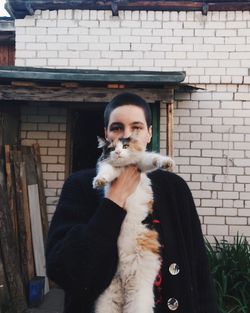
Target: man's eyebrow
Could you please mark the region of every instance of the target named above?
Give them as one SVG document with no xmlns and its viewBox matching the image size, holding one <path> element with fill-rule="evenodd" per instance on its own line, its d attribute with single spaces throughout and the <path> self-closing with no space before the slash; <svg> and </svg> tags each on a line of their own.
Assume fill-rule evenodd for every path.
<svg viewBox="0 0 250 313">
<path fill-rule="evenodd" d="M 114 122 L 108 127 L 118 126 L 122 126 L 125 125 L 121 122 Z M 141 125 L 144 125 L 144 123 L 140 121 L 135 121 L 130 124 L 131 125 L 139 125 L 137 124 Z"/>
<path fill-rule="evenodd" d="M 115 126 L 120 126 L 124 125 L 120 122 L 113 122 L 110 126 L 110 127 Z"/>
<path fill-rule="evenodd" d="M 144 123 L 140 121 L 136 121 L 131 123 L 132 125 L 139 124 L 144 125 Z"/>
</svg>

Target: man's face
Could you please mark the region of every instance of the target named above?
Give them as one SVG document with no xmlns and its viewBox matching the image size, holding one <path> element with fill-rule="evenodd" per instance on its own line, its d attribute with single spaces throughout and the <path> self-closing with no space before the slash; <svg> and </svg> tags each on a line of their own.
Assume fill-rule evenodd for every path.
<svg viewBox="0 0 250 313">
<path fill-rule="evenodd" d="M 119 138 L 128 138 L 135 131 L 137 135 L 136 137 L 144 147 L 146 149 L 147 144 L 150 142 L 152 135 L 152 129 L 151 125 L 148 129 L 143 109 L 139 107 L 134 105 L 128 104 L 129 105 L 124 105 L 117 108 L 112 111 L 110 115 L 109 122 L 107 129 L 105 129 L 105 135 L 107 140 L 113 140 Z"/>
</svg>

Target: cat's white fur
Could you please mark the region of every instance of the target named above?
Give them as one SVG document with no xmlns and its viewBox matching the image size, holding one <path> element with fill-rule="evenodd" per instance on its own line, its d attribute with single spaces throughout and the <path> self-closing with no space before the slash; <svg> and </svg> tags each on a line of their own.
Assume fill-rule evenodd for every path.
<svg viewBox="0 0 250 313">
<path fill-rule="evenodd" d="M 123 222 L 118 240 L 118 247 L 119 259 L 117 271 L 110 285 L 98 298 L 95 304 L 95 313 L 153 313 L 154 309 L 154 282 L 161 266 L 161 262 L 159 254 L 138 243 L 138 239 L 146 239 L 145 235 L 153 231 L 149 229 L 141 222 L 149 215 L 150 205 L 153 201 L 153 194 L 150 180 L 145 173 L 160 168 L 166 169 L 171 169 L 173 165 L 172 159 L 155 153 L 142 151 L 132 151 L 122 148 L 122 142 L 116 144 L 115 150 L 111 152 L 108 159 L 98 163 L 98 173 L 93 182 L 94 189 L 105 185 L 105 193 L 106 195 L 112 181 L 119 176 L 125 165 L 132 164 L 136 164 L 141 171 L 140 181 L 136 189 L 127 199 L 124 208 L 127 212 L 126 216 Z M 156 237 L 156 245 L 159 244 Z M 117 151 L 121 152 L 117 156 Z"/>
</svg>

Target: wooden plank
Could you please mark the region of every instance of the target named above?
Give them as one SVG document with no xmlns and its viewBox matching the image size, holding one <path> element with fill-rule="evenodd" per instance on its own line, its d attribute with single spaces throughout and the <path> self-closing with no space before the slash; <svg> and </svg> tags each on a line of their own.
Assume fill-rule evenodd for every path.
<svg viewBox="0 0 250 313">
<path fill-rule="evenodd" d="M 2 312 L 1 309 L 8 311 L 9 307 L 10 300 L 9 297 L 8 288 L 6 279 L 4 270 L 4 266 L 2 260 L 1 249 L 0 251 L 0 312 Z"/>
<path fill-rule="evenodd" d="M 4 144 L 4 136 L 3 131 L 4 133 L 4 113 L 0 111 L 0 156 L 2 156 L 4 152 L 3 150 Z"/>
<path fill-rule="evenodd" d="M 7 191 L 3 175 L 0 175 L 0 243 L 6 277 L 9 289 L 10 298 L 11 300 L 10 304 L 12 308 L 13 312 L 22 313 L 27 307 L 25 295 L 24 288 L 19 268 L 17 251 L 16 250 L 15 240 L 12 221 L 9 211 L 7 196 Z M 0 161 L 0 173 L 3 173 L 4 166 L 3 161 Z"/>
<path fill-rule="evenodd" d="M 26 236 L 26 241 L 27 261 L 27 270 L 28 280 L 34 279 L 35 275 L 35 268 L 33 252 L 32 236 L 31 229 L 31 224 L 29 208 L 28 195 L 27 182 L 25 164 L 26 163 L 22 162 L 20 164 L 20 177 L 22 192 L 22 198 L 23 202 L 22 202 L 24 218 L 24 224 Z"/>
<path fill-rule="evenodd" d="M 15 187 L 14 170 L 13 165 L 11 161 L 11 156 L 10 145 L 5 145 L 5 165 L 7 188 L 8 199 L 8 203 L 12 220 L 13 225 L 14 229 L 14 235 L 16 239 L 16 242 L 18 242 L 18 235 L 17 222 L 16 201 Z"/>
<path fill-rule="evenodd" d="M 14 86 L 27 87 L 31 87 L 36 86 L 36 83 L 27 81 L 13 81 L 10 83 Z"/>
<path fill-rule="evenodd" d="M 32 149 L 33 147 L 33 154 L 36 166 L 36 171 L 38 180 L 37 183 L 38 183 L 39 195 L 40 202 L 41 216 L 44 244 L 46 245 L 48 233 L 48 217 L 47 212 L 46 201 L 44 191 L 44 184 L 43 179 L 42 168 L 40 152 L 40 148 L 38 144 L 33 144 Z"/>
<path fill-rule="evenodd" d="M 33 147 L 27 146 L 22 146 L 21 149 L 22 149 L 23 159 L 25 163 L 26 175 L 27 184 L 28 192 L 29 206 L 30 212 L 31 228 L 33 247 L 33 252 L 35 264 L 35 271 L 37 276 L 46 276 L 45 267 L 45 251 L 44 247 L 42 223 L 41 215 L 39 194 L 38 183 L 38 179 L 34 156 L 32 152 Z M 31 191 L 32 189 L 29 191 L 30 186 L 36 186 L 34 196 Z M 46 277 L 45 284 L 45 291 L 48 292 L 48 280 Z M 35 221 L 33 224 L 33 219 Z"/>
<path fill-rule="evenodd" d="M 173 149 L 173 129 L 174 125 L 173 121 L 174 105 L 173 101 L 169 103 L 167 103 L 167 154 L 171 157 L 173 157 L 174 152 Z"/>
<path fill-rule="evenodd" d="M 26 233 L 24 220 L 23 203 L 23 195 L 20 176 L 20 166 L 22 155 L 21 157 L 21 152 L 16 145 L 13 148 L 13 158 L 15 178 L 16 203 L 17 221 L 18 239 L 17 237 L 18 244 L 18 248 L 20 260 L 20 265 L 22 276 L 23 281 L 25 286 L 27 286 L 29 280 L 28 277 L 28 269 L 27 271 L 28 266 L 26 240 Z"/>
<path fill-rule="evenodd" d="M 0 100 L 4 100 L 37 101 L 44 101 L 67 102 L 71 103 L 77 102 L 82 104 L 92 102 L 108 102 L 115 96 L 123 92 L 132 92 L 144 97 L 145 101 L 152 102 L 166 100 L 171 100 L 172 95 L 172 91 L 174 88 L 174 86 L 162 89 L 146 88 L 134 88 L 116 89 L 112 89 L 112 92 L 108 92 L 107 88 L 99 87 L 88 87 L 74 88 L 52 87 L 18 87 L 12 86 L 0 85 Z"/>
<path fill-rule="evenodd" d="M 26 166 L 27 181 L 27 185 L 37 184 L 38 180 L 37 181 L 37 176 L 35 164 L 31 146 L 21 146 L 22 156 Z"/>
<path fill-rule="evenodd" d="M 42 227 L 40 211 L 39 194 L 38 187 L 37 183 L 32 185 L 28 185 L 28 194 L 30 209 L 31 224 L 33 244 L 36 273 L 37 276 L 42 276 L 46 277 L 46 273 L 45 264 L 45 251 L 44 247 Z M 48 279 L 46 278 L 45 283 L 45 293 L 47 293 L 49 289 L 48 284 Z"/>
<path fill-rule="evenodd" d="M 73 82 L 64 82 L 60 84 L 62 85 L 60 86 L 67 88 L 79 88 L 79 83 Z"/>
</svg>

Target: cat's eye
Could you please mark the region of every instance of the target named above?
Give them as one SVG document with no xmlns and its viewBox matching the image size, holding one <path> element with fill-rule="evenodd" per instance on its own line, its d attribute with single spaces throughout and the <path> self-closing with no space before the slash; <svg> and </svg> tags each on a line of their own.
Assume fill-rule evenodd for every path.
<svg viewBox="0 0 250 313">
<path fill-rule="evenodd" d="M 125 149 L 127 149 L 129 146 L 129 144 L 124 144 L 123 147 Z"/>
</svg>

